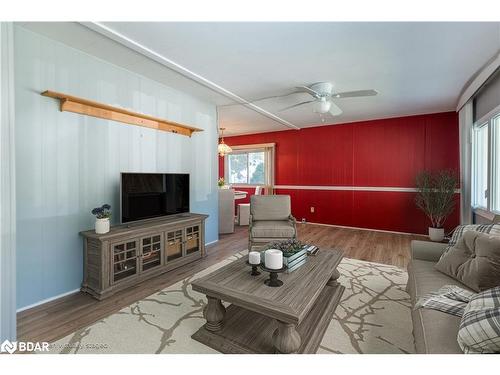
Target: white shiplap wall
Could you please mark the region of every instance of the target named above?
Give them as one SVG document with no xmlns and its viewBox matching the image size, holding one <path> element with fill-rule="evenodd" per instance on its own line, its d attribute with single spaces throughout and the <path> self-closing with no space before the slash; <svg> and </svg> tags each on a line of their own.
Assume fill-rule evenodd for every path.
<svg viewBox="0 0 500 375">
<path fill-rule="evenodd" d="M 119 172 L 182 172 L 191 174 L 191 211 L 210 214 L 206 228 L 206 242 L 217 240 L 217 131 L 215 106 L 151 80 L 103 61 L 60 43 L 17 26 L 15 30 L 16 94 L 16 131 L 18 259 L 17 266 L 18 304 L 20 308 L 78 289 L 82 278 L 82 245 L 78 232 L 93 227 L 93 219 L 89 210 L 106 202 L 112 205 L 116 223 L 119 213 Z M 192 125 L 205 130 L 190 138 L 178 135 L 60 111 L 56 100 L 40 96 L 40 92 L 47 89 L 75 95 Z"/>
</svg>

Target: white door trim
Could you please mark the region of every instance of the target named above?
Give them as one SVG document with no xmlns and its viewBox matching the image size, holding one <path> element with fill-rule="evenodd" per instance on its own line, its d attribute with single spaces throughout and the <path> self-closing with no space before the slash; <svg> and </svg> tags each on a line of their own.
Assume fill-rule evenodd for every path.
<svg viewBox="0 0 500 375">
<path fill-rule="evenodd" d="M 14 31 L 12 22 L 0 22 L 0 157 L 0 263 L 0 343 L 7 339 L 16 341 L 16 263 L 15 256 L 16 234 L 16 219 L 15 182 L 14 113 L 14 70 L 13 35 Z"/>
</svg>

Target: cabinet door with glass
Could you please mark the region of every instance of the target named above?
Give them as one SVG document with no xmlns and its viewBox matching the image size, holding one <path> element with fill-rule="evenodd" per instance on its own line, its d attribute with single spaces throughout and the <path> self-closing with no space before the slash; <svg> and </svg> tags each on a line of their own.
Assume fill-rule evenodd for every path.
<svg viewBox="0 0 500 375">
<path fill-rule="evenodd" d="M 111 278 L 110 283 L 114 284 L 120 281 L 136 276 L 138 272 L 138 250 L 139 240 L 135 239 L 131 239 L 123 242 L 115 243 L 111 244 Z"/>
<path fill-rule="evenodd" d="M 154 234 L 146 237 L 142 237 L 140 242 L 141 248 L 140 265 L 141 273 L 149 270 L 154 269 L 162 265 L 163 249 L 163 234 Z"/>
<path fill-rule="evenodd" d="M 201 247 L 200 244 L 201 237 L 200 239 L 200 227 L 199 225 L 196 225 L 185 228 L 185 233 L 186 237 L 185 242 L 185 254 L 188 255 L 200 252 Z"/>
<path fill-rule="evenodd" d="M 167 232 L 166 233 L 166 253 L 165 258 L 167 263 L 176 259 L 181 258 L 184 254 L 184 248 L 183 229 L 179 229 Z"/>
</svg>

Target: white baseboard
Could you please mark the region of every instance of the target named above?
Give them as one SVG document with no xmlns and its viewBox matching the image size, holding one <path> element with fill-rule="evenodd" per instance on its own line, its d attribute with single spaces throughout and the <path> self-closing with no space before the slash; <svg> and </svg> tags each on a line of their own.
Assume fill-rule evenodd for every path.
<svg viewBox="0 0 500 375">
<path fill-rule="evenodd" d="M 389 233 L 407 235 L 418 236 L 429 237 L 425 235 L 424 234 L 412 233 L 404 232 L 392 231 L 376 229 L 368 228 L 357 227 L 347 226 L 328 224 L 309 222 L 301 223 L 303 222 L 297 221 L 297 224 L 308 224 L 324 226 L 333 227 L 343 228 L 357 230 L 372 231 L 385 233 Z"/>
<path fill-rule="evenodd" d="M 38 306 L 52 301 L 66 296 L 80 292 L 80 289 L 76 289 L 71 291 L 70 291 L 51 297 L 26 306 L 20 308 L 15 311 L 18 313 Z M 220 240 L 216 240 L 205 244 L 205 246 L 209 246 L 214 244 L 218 242 Z"/>
<path fill-rule="evenodd" d="M 30 305 L 28 305 L 18 309 L 17 310 L 18 313 L 35 307 L 52 301 L 66 296 L 80 292 L 80 289 L 74 289 L 76 290 L 69 291 L 49 298 L 42 300 Z"/>
</svg>

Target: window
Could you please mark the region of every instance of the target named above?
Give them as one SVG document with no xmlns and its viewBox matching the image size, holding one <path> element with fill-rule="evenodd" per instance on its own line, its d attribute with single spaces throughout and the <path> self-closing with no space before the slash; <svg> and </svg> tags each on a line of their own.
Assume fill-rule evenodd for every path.
<svg viewBox="0 0 500 375">
<path fill-rule="evenodd" d="M 274 152 L 274 146 L 260 145 L 264 147 L 258 147 L 254 146 L 233 146 L 233 152 L 225 156 L 225 179 L 229 185 L 248 185 L 252 186 L 263 185 L 272 185 L 272 163 Z"/>
<path fill-rule="evenodd" d="M 500 115 L 495 117 L 492 121 L 492 160 L 492 171 L 491 176 L 492 184 L 491 188 L 492 194 L 492 210 L 500 213 Z"/>
<path fill-rule="evenodd" d="M 255 151 L 253 152 L 238 152 L 229 154 L 227 158 L 228 162 L 228 177 L 229 184 L 265 185 L 265 151 Z"/>
<path fill-rule="evenodd" d="M 473 129 L 472 144 L 472 203 L 475 208 L 480 208 L 492 212 L 500 213 L 500 115 L 496 110 L 495 115 L 491 116 L 475 125 Z"/>
<path fill-rule="evenodd" d="M 473 185 L 473 206 L 487 209 L 488 169 L 488 129 L 489 131 L 488 123 L 473 128 L 473 173 L 474 178 Z"/>
</svg>

